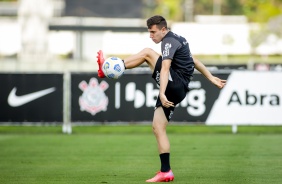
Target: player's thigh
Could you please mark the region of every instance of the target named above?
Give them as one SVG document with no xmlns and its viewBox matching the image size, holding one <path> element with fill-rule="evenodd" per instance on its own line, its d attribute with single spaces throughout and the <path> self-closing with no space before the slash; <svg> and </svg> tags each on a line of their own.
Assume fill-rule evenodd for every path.
<svg viewBox="0 0 282 184">
<path fill-rule="evenodd" d="M 168 122 L 167 118 L 166 117 L 162 107 L 160 106 L 156 108 L 154 112 L 153 123 L 153 128 L 157 128 L 157 129 L 161 128 L 165 128 Z"/>
<path fill-rule="evenodd" d="M 156 65 L 158 59 L 160 55 L 160 54 L 157 53 L 157 52 L 150 48 L 146 48 L 142 51 L 146 53 L 145 55 L 147 56 L 145 58 L 147 63 L 152 71 L 153 71 Z"/>
</svg>

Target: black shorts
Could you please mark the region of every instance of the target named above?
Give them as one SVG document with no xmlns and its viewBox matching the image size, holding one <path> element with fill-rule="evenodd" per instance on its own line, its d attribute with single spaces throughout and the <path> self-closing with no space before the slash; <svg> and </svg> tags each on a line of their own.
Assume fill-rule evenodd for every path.
<svg viewBox="0 0 282 184">
<path fill-rule="evenodd" d="M 175 106 L 179 103 L 185 98 L 188 91 L 187 87 L 184 84 L 181 80 L 177 73 L 171 68 L 170 69 L 170 74 L 168 84 L 166 89 L 165 94 L 168 100 L 174 103 L 174 106 Z M 156 64 L 152 77 L 156 82 L 159 86 L 160 82 L 160 74 L 162 63 L 162 57 L 160 56 Z M 163 109 L 166 117 L 169 122 L 173 114 L 175 107 L 172 107 L 167 108 L 163 106 L 160 100 L 159 95 L 156 103 L 155 108 L 155 109 L 161 106 L 162 106 Z"/>
</svg>

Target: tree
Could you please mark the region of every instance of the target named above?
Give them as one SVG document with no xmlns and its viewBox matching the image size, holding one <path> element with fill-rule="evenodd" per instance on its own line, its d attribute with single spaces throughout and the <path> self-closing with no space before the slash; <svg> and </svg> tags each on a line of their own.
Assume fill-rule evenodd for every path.
<svg viewBox="0 0 282 184">
<path fill-rule="evenodd" d="M 269 21 L 271 18 L 282 14 L 282 0 L 241 0 L 237 1 L 233 0 L 194 0 L 193 6 L 194 6 L 193 13 L 194 11 L 194 15 L 214 15 L 214 4 L 217 4 L 217 6 L 220 6 L 220 15 L 244 15 L 248 18 L 249 22 L 265 23 Z M 145 2 L 150 2 L 154 5 L 151 9 L 153 14 L 159 14 L 164 16 L 171 20 L 178 21 L 184 21 L 184 11 L 183 6 L 186 0 L 145 0 Z"/>
<path fill-rule="evenodd" d="M 222 0 L 222 6 L 221 11 L 222 15 L 242 15 L 243 13 L 242 4 L 241 6 L 240 1 L 228 0 Z"/>
<path fill-rule="evenodd" d="M 156 0 L 156 7 L 153 11 L 153 14 L 158 14 L 163 16 L 169 19 L 176 21 L 182 21 L 183 19 L 183 13 L 182 4 L 182 0 Z"/>
<path fill-rule="evenodd" d="M 246 15 L 249 21 L 252 22 L 264 23 L 268 22 L 270 18 L 276 16 L 280 14 L 282 14 L 282 1 L 280 0 L 240 0 L 241 4 L 243 7 L 243 11 L 244 15 Z"/>
<path fill-rule="evenodd" d="M 214 12 L 215 5 L 220 6 L 220 15 L 241 15 L 243 14 L 242 7 L 239 1 L 229 0 L 194 0 L 194 7 L 195 7 L 194 11 L 196 15 L 213 15 L 215 11 Z"/>
</svg>

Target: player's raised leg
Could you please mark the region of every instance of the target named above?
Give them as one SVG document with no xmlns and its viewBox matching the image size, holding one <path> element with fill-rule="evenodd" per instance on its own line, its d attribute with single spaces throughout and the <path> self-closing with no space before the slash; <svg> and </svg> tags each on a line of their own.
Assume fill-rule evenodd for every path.
<svg viewBox="0 0 282 184">
<path fill-rule="evenodd" d="M 154 70 L 156 63 L 160 55 L 156 52 L 153 50 L 149 48 L 146 48 L 144 49 L 138 53 L 130 56 L 124 59 L 125 68 L 128 69 L 134 68 L 139 66 L 145 62 L 146 62 L 152 71 Z M 98 71 L 98 77 L 103 78 L 105 77 L 105 75 L 102 70 L 102 67 L 105 60 L 103 54 L 104 53 L 100 50 L 97 54 L 99 55 L 97 55 Z"/>
<path fill-rule="evenodd" d="M 155 51 L 154 50 L 149 48 L 145 48 L 138 53 L 130 56 L 124 59 L 125 67 L 127 69 L 129 69 L 134 68 L 139 66 L 145 62 L 146 62 L 152 71 L 154 70 L 156 63 L 160 55 Z"/>
</svg>

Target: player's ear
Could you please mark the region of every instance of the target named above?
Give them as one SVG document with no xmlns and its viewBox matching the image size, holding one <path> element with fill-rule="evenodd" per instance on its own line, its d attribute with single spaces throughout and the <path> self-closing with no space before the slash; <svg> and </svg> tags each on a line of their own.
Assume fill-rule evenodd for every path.
<svg viewBox="0 0 282 184">
<path fill-rule="evenodd" d="M 161 30 L 162 33 L 164 34 L 166 30 L 166 28 L 164 27 L 162 27 Z"/>
</svg>

